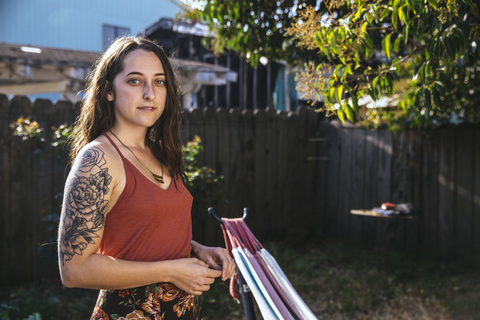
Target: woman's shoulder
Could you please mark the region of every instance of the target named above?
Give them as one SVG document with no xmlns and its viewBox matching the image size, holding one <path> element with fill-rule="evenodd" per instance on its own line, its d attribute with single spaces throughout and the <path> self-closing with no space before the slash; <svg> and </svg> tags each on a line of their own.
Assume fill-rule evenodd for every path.
<svg viewBox="0 0 480 320">
<path fill-rule="evenodd" d="M 98 137 L 94 140 L 84 146 L 79 152 L 75 162 L 79 167 L 94 166 L 98 168 L 110 168 L 110 170 L 115 170 L 123 168 L 122 160 L 120 156 L 113 145 L 110 143 L 106 137 L 102 135 Z"/>
</svg>

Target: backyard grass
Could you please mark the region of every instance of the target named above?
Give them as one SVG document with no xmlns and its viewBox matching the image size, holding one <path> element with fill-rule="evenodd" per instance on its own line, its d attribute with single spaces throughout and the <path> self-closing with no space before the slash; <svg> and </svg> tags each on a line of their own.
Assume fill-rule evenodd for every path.
<svg viewBox="0 0 480 320">
<path fill-rule="evenodd" d="M 325 245 L 308 244 L 300 248 L 294 248 L 278 242 L 265 244 L 265 248 L 274 256 L 296 289 L 319 319 L 419 319 L 480 319 L 480 271 L 468 266 L 404 251 L 392 250 L 386 255 L 382 251 L 360 248 L 340 243 Z M 26 285 L 0 288 L 0 319 L 20 320 L 27 319 L 55 320 L 60 319 L 89 319 L 97 294 L 95 290 L 73 289 L 64 289 L 58 280 L 44 281 Z M 205 320 L 235 320 L 245 319 L 242 306 L 233 301 L 228 292 L 228 282 L 217 281 L 209 292 L 203 294 L 203 304 Z"/>
</svg>

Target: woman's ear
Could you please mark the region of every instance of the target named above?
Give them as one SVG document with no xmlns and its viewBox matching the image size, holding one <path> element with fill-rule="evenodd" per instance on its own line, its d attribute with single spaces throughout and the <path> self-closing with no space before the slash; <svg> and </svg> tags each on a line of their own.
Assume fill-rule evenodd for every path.
<svg viewBox="0 0 480 320">
<path fill-rule="evenodd" d="M 113 89 L 110 83 L 107 81 L 105 85 L 105 89 L 106 95 L 107 100 L 111 102 L 114 101 L 114 94 Z"/>
</svg>

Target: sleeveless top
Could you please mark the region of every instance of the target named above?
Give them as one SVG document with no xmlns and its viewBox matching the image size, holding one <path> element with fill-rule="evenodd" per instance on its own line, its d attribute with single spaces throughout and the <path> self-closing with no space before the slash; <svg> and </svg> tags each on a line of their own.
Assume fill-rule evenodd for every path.
<svg viewBox="0 0 480 320">
<path fill-rule="evenodd" d="M 123 161 L 126 177 L 125 187 L 117 202 L 107 215 L 104 228 L 104 233 L 98 250 L 99 254 L 107 255 L 120 259 L 135 261 L 150 261 L 169 260 L 187 257 L 191 250 L 192 231 L 191 210 L 193 198 L 180 179 L 173 180 L 168 190 L 162 189 L 142 174 L 129 160 L 125 158 L 111 138 L 105 134 L 105 136 L 115 148 Z"/>
</svg>

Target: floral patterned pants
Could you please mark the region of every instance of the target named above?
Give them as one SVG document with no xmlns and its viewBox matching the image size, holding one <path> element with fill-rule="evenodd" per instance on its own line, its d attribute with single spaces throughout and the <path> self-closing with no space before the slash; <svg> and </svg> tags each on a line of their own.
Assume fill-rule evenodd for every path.
<svg viewBox="0 0 480 320">
<path fill-rule="evenodd" d="M 199 320 L 203 319 L 201 313 L 200 296 L 190 295 L 169 283 L 160 283 L 137 288 L 118 290 L 101 290 L 91 319 L 114 320 L 139 320 L 143 319 L 166 320 L 180 319 L 185 320 Z"/>
</svg>

